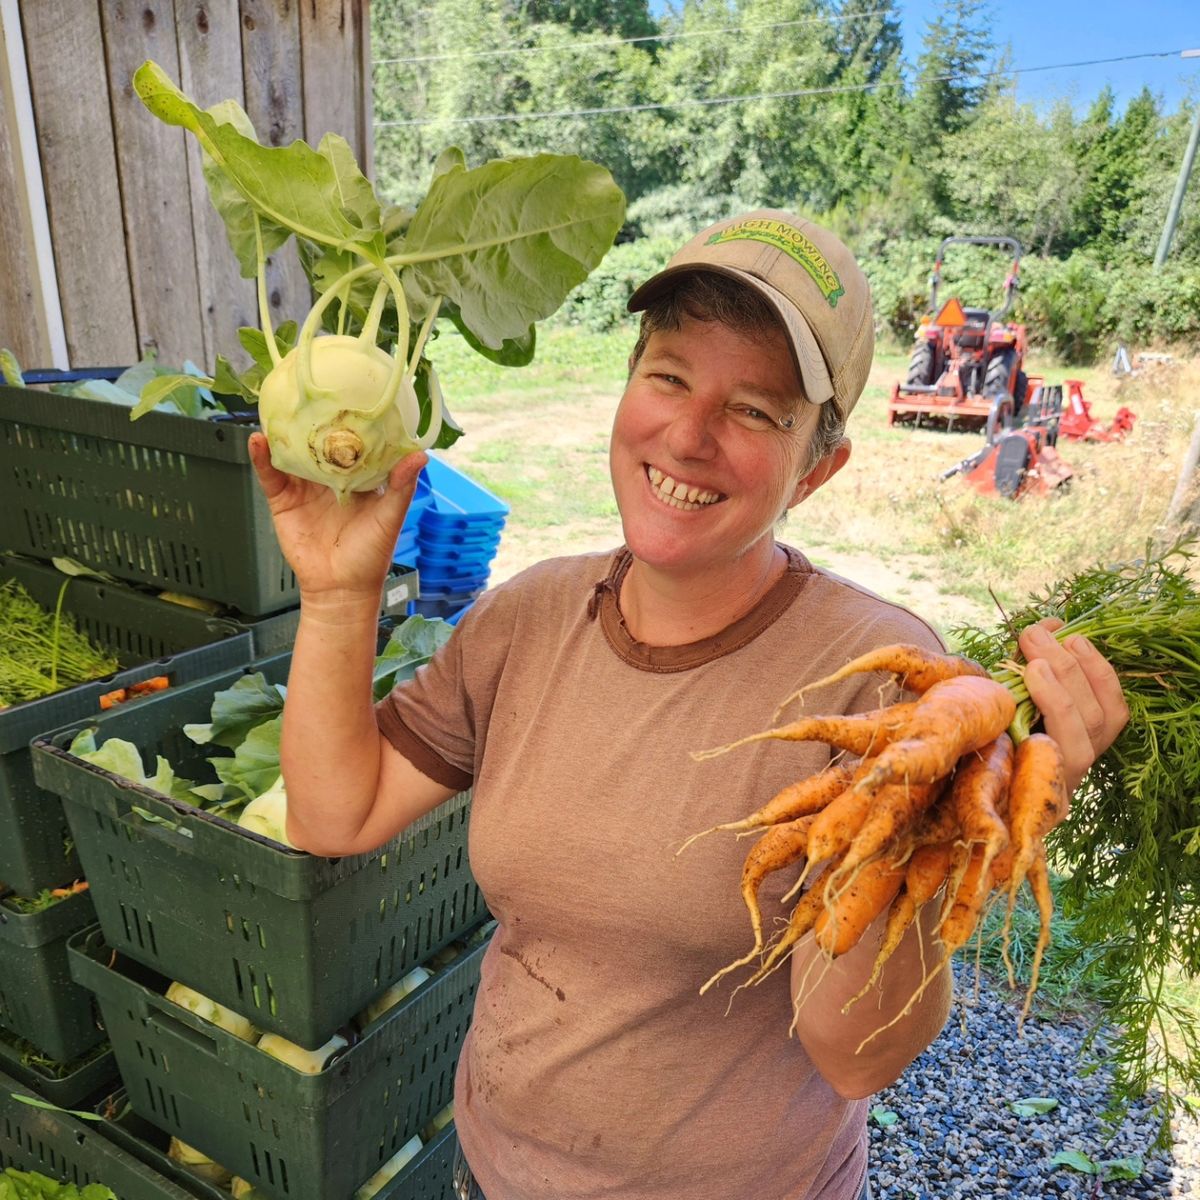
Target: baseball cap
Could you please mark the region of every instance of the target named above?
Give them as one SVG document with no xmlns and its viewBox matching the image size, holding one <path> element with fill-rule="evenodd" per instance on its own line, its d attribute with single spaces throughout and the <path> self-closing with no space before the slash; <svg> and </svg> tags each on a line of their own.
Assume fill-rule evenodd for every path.
<svg viewBox="0 0 1200 1200">
<path fill-rule="evenodd" d="M 834 398 L 847 416 L 864 389 L 873 357 L 874 333 L 869 283 L 848 248 L 834 234 L 808 220 L 781 210 L 760 209 L 717 222 L 694 237 L 672 256 L 665 268 L 638 287 L 628 302 L 629 311 L 638 312 L 669 291 L 678 277 L 700 271 L 713 272 L 742 281 L 763 297 L 777 315 L 786 333 L 807 400 L 820 404 Z"/>
</svg>

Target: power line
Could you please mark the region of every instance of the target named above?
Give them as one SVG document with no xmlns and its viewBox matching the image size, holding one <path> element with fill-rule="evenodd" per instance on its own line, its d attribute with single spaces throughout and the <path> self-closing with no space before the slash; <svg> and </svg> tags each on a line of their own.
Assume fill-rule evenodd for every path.
<svg viewBox="0 0 1200 1200">
<path fill-rule="evenodd" d="M 484 58 L 535 53 L 541 54 L 571 52 L 587 49 L 608 47 L 646 42 L 657 42 L 819 24 L 823 25 L 872 17 L 887 14 L 888 8 L 868 12 L 815 18 L 807 18 L 766 24 L 723 27 L 702 30 L 639 36 L 627 38 L 567 44 L 553 47 L 543 46 L 513 47 L 481 51 L 469 51 L 375 60 L 371 68 L 388 65 L 425 63 L 441 61 Z"/>
<path fill-rule="evenodd" d="M 688 99 L 631 105 L 533 113 L 508 113 L 446 118 L 416 118 L 375 122 L 375 128 L 406 127 L 437 125 L 503 123 L 528 120 L 599 116 L 693 107 L 735 104 L 758 100 L 808 97 L 872 91 L 879 88 L 902 86 L 903 81 L 880 80 L 872 83 L 818 87 L 786 91 Z M 1165 52 L 1152 52 L 1021 68 L 951 74 L 933 77 L 934 82 L 944 82 L 1012 76 L 1109 64 L 1152 58 L 1176 57 L 1182 53 L 1179 49 Z"/>
</svg>

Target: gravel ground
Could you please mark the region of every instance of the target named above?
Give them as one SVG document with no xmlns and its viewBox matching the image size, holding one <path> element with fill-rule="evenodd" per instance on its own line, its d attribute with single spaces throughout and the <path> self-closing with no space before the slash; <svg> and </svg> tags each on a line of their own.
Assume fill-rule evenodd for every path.
<svg viewBox="0 0 1200 1200">
<path fill-rule="evenodd" d="M 877 1200 L 954 1200 L 961 1197 L 1112 1198 L 1143 1200 L 1183 1197 L 1200 1199 L 1200 1124 L 1184 1117 L 1176 1123 L 1173 1151 L 1152 1150 L 1157 1125 L 1144 1107 L 1133 1112 L 1113 1135 L 1102 1124 L 1107 1078 L 1103 1070 L 1085 1076 L 1080 1051 L 1088 1023 L 1063 1017 L 1041 1021 L 1031 1017 L 1018 1038 L 1016 1020 L 1019 1009 L 1005 986 L 984 979 L 978 1004 L 974 1003 L 973 968 L 957 970 L 955 1006 L 945 1031 L 894 1086 L 880 1093 L 873 1102 L 887 1124 L 871 1119 L 871 1178 Z M 1145 1166 L 1139 1179 L 1097 1181 L 1097 1177 L 1050 1163 L 1060 1151 L 1079 1151 L 1097 1162 L 1139 1155 Z M 1019 1117 L 1010 1109 L 1009 1102 L 1030 1097 L 1057 1098 L 1058 1106 L 1044 1115 Z"/>
</svg>

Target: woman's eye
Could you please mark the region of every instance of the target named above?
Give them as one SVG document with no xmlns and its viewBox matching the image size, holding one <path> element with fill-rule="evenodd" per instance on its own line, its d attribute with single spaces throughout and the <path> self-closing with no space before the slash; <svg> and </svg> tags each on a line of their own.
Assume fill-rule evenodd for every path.
<svg viewBox="0 0 1200 1200">
<path fill-rule="evenodd" d="M 748 406 L 742 406 L 734 409 L 734 414 L 744 423 L 750 426 L 773 426 L 777 423 L 771 415 L 759 409 Z"/>
</svg>

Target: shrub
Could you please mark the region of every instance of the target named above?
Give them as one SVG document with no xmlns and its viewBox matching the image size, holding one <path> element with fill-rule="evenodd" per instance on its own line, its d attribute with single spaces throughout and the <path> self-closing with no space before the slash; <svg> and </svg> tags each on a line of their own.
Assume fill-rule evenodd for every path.
<svg viewBox="0 0 1200 1200">
<path fill-rule="evenodd" d="M 664 238 L 642 238 L 636 241 L 614 246 L 586 280 L 573 291 L 553 318 L 554 324 L 579 326 L 597 332 L 607 332 L 632 320 L 625 306 L 636 287 L 663 267 L 678 245 L 676 240 Z"/>
</svg>

